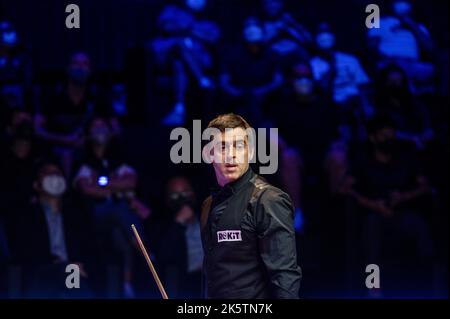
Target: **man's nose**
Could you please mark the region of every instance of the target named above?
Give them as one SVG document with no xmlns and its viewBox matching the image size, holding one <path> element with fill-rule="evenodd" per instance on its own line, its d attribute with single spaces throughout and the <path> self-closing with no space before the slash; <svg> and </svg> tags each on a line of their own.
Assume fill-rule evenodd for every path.
<svg viewBox="0 0 450 319">
<path fill-rule="evenodd" d="M 230 161 L 232 161 L 236 156 L 236 154 L 233 147 L 227 147 L 226 150 L 226 158 L 227 162 Z"/>
</svg>

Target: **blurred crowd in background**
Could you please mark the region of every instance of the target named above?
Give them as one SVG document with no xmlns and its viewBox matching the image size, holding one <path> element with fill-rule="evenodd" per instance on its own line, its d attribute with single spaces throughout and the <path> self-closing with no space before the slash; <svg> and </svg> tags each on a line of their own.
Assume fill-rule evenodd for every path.
<svg viewBox="0 0 450 319">
<path fill-rule="evenodd" d="M 432 1 L 391 0 L 382 2 L 380 28 L 365 28 L 365 1 L 349 1 L 349 7 L 358 3 L 359 17 L 351 16 L 344 1 L 329 8 L 308 2 L 275 0 L 243 1 L 181 0 L 177 1 L 152 1 L 158 9 L 155 19 L 145 21 L 152 32 L 141 41 L 125 46 L 121 70 L 98 65 L 91 38 L 65 54 L 57 70 L 41 68 L 35 50 L 48 50 L 49 54 L 61 54 L 57 43 L 48 48 L 25 42 L 27 26 L 20 26 L 5 4 L 0 9 L 0 298 L 46 297 L 61 298 L 159 298 L 158 292 L 132 234 L 130 224 L 135 224 L 146 244 L 167 292 L 171 298 L 200 298 L 201 292 L 202 249 L 198 219 L 199 206 L 215 185 L 213 169 L 205 164 L 172 164 L 169 158 L 171 129 L 181 126 L 190 128 L 193 119 L 201 119 L 204 125 L 217 114 L 228 112 L 240 113 L 254 128 L 279 128 L 279 167 L 277 173 L 265 178 L 290 194 L 295 206 L 295 224 L 299 262 L 303 270 L 301 297 L 431 297 L 448 297 L 448 65 L 448 29 L 431 28 L 426 22 L 441 26 L 448 22 L 448 12 Z M 377 263 L 381 272 L 381 289 L 367 290 L 365 267 Z M 67 289 L 65 268 L 70 263 L 80 265 L 81 289 Z M 353 18 L 357 22 L 355 30 L 341 27 Z M 102 32 L 128 28 L 116 21 L 120 27 L 105 26 Z M 339 9 L 340 18 L 328 22 L 333 9 Z M 435 8 L 432 16 L 419 7 Z M 133 1 L 130 8 L 145 2 Z"/>
</svg>

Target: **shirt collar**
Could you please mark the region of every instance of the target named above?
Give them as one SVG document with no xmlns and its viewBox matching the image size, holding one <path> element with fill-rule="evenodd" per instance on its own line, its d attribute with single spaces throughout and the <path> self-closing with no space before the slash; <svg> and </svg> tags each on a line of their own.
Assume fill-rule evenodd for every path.
<svg viewBox="0 0 450 319">
<path fill-rule="evenodd" d="M 238 179 L 224 186 L 231 188 L 231 189 L 233 193 L 237 193 L 240 189 L 247 184 L 254 175 L 254 174 L 251 168 L 249 167 L 245 173 Z"/>
<path fill-rule="evenodd" d="M 233 194 L 238 192 L 241 188 L 247 184 L 254 175 L 254 174 L 253 170 L 249 167 L 247 171 L 240 177 L 238 179 L 234 181 L 229 183 L 222 187 L 216 187 L 211 190 L 213 197 L 215 197 L 220 194 L 224 194 L 229 193 Z"/>
</svg>

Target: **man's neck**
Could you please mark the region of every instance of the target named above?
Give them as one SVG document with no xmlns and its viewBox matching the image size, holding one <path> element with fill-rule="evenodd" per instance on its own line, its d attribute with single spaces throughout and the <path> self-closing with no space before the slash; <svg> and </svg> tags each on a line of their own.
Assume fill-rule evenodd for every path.
<svg viewBox="0 0 450 319">
<path fill-rule="evenodd" d="M 223 187 L 232 183 L 239 181 L 242 177 L 246 175 L 250 169 L 250 167 L 248 167 L 246 171 L 240 176 L 236 179 L 234 180 L 228 180 L 226 179 L 222 176 L 217 176 L 217 181 L 220 187 Z"/>
</svg>

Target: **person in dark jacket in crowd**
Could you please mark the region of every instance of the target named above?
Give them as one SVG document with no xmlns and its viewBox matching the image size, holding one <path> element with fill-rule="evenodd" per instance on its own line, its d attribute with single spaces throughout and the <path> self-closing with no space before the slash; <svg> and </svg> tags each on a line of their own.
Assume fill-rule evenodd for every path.
<svg viewBox="0 0 450 319">
<path fill-rule="evenodd" d="M 33 187 L 36 193 L 35 200 L 21 217 L 11 244 L 13 261 L 17 262 L 22 265 L 26 297 L 46 297 L 55 298 L 75 296 L 81 297 L 83 293 L 88 293 L 86 282 L 88 276 L 85 267 L 85 263 L 89 255 L 87 248 L 88 228 L 84 222 L 83 214 L 65 194 L 67 189 L 67 183 L 58 162 L 51 159 L 43 159 L 37 165 L 36 176 L 33 183 Z M 66 273 L 67 264 L 74 264 L 78 266 L 80 277 L 80 289 L 69 289 L 66 285 L 66 278 L 71 273 Z"/>
</svg>

